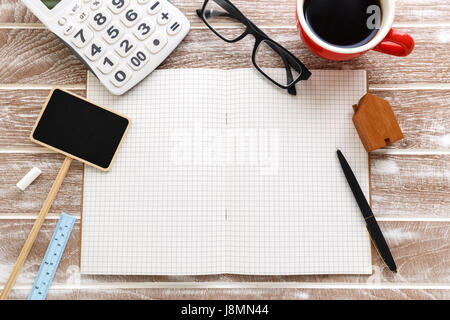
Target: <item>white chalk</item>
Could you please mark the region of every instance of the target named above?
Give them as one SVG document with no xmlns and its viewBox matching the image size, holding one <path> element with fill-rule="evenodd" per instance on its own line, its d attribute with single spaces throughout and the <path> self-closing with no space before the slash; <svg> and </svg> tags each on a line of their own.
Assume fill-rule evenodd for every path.
<svg viewBox="0 0 450 320">
<path fill-rule="evenodd" d="M 36 167 L 33 167 L 16 185 L 17 187 L 23 191 L 42 173 L 40 169 Z"/>
</svg>

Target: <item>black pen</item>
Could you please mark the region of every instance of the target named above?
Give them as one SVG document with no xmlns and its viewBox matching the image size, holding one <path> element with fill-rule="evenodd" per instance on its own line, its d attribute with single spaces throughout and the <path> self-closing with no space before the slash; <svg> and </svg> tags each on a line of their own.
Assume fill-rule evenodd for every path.
<svg viewBox="0 0 450 320">
<path fill-rule="evenodd" d="M 340 150 L 337 150 L 337 154 L 342 168 L 354 196 L 365 220 L 367 229 L 376 248 L 382 258 L 391 271 L 397 272 L 396 265 L 388 246 L 369 205 L 363 193 L 357 180 L 344 156 Z"/>
</svg>

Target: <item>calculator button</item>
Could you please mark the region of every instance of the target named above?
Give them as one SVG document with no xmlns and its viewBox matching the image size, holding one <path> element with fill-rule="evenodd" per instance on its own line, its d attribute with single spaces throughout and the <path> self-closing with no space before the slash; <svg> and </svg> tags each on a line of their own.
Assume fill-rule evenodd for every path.
<svg viewBox="0 0 450 320">
<path fill-rule="evenodd" d="M 148 13 L 152 15 L 156 14 L 157 13 L 161 10 L 162 6 L 160 1 L 154 0 L 152 0 L 148 8 Z"/>
<path fill-rule="evenodd" d="M 168 41 L 166 36 L 160 33 L 156 33 L 158 34 L 153 35 L 150 39 L 146 44 L 151 53 L 155 54 L 159 52 L 167 43 Z"/>
<path fill-rule="evenodd" d="M 106 42 L 110 44 L 114 44 L 115 43 L 123 36 L 125 32 L 123 27 L 118 23 L 115 23 L 111 25 L 104 31 L 103 36 Z"/>
<path fill-rule="evenodd" d="M 78 22 L 84 22 L 88 19 L 89 15 L 89 12 L 85 11 L 81 11 L 78 15 L 77 18 Z"/>
<path fill-rule="evenodd" d="M 171 17 L 170 13 L 166 10 L 162 10 L 158 15 L 158 16 L 157 20 L 158 24 L 163 25 L 167 24 L 170 21 Z"/>
<path fill-rule="evenodd" d="M 91 4 L 90 8 L 94 11 L 100 8 L 102 4 L 102 1 L 100 0 L 94 0 Z"/>
<path fill-rule="evenodd" d="M 113 74 L 110 79 L 111 82 L 117 87 L 121 87 L 127 83 L 130 79 L 132 75 L 132 73 L 130 69 L 124 66 L 119 66 L 119 67 Z"/>
<path fill-rule="evenodd" d="M 176 21 L 174 21 L 170 23 L 167 28 L 167 33 L 170 35 L 174 35 L 178 33 L 181 29 L 181 25 Z"/>
<path fill-rule="evenodd" d="M 142 48 L 139 48 L 128 60 L 128 65 L 133 69 L 136 71 L 140 70 L 141 68 L 145 66 L 150 59 L 150 55 L 147 51 Z"/>
<path fill-rule="evenodd" d="M 104 11 L 99 11 L 101 12 L 94 13 L 89 20 L 89 23 L 95 30 L 100 31 L 102 30 L 108 25 L 111 18 L 110 14 Z"/>
<path fill-rule="evenodd" d="M 78 27 L 75 32 L 75 33 L 72 37 L 71 41 L 79 48 L 83 48 L 84 47 L 91 41 L 93 37 L 93 33 L 89 28 L 85 27 Z"/>
<path fill-rule="evenodd" d="M 95 61 L 103 55 L 107 50 L 107 46 L 103 41 L 99 39 L 95 39 L 85 50 L 85 54 L 88 58 L 89 60 L 94 61 Z"/>
<path fill-rule="evenodd" d="M 108 74 L 112 72 L 116 67 L 119 63 L 119 59 L 114 53 L 110 52 L 108 52 L 99 62 L 97 66 L 98 69 L 104 74 Z"/>
<path fill-rule="evenodd" d="M 136 44 L 129 36 L 125 36 L 115 47 L 115 49 L 119 55 L 123 57 L 127 57 L 131 52 L 135 50 L 136 46 Z"/>
<path fill-rule="evenodd" d="M 130 1 L 131 0 L 107 0 L 108 6 L 108 7 L 113 13 L 118 14 L 120 13 L 129 5 Z"/>
<path fill-rule="evenodd" d="M 138 39 L 140 40 L 144 40 L 148 38 L 155 30 L 155 25 L 149 20 L 142 20 L 133 30 L 133 32 Z"/>
<path fill-rule="evenodd" d="M 71 34 L 75 29 L 74 25 L 69 25 L 67 26 L 66 26 L 63 32 L 65 36 L 66 35 L 67 36 Z"/>
<path fill-rule="evenodd" d="M 64 17 L 63 17 L 58 20 L 58 24 L 61 26 L 63 26 L 67 23 L 67 19 Z"/>
<path fill-rule="evenodd" d="M 122 14 L 121 19 L 122 22 L 125 26 L 130 27 L 134 26 L 141 18 L 142 14 L 141 11 L 133 7 L 132 7 L 128 9 Z"/>
<path fill-rule="evenodd" d="M 74 3 L 76 4 L 73 4 L 69 11 L 70 15 L 74 15 L 78 13 L 81 9 L 82 8 L 81 4 L 77 1 L 77 2 Z"/>
</svg>

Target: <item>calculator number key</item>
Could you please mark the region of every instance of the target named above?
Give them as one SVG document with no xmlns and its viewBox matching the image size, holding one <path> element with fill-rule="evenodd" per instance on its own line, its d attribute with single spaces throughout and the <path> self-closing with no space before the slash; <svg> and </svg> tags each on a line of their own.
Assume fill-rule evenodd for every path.
<svg viewBox="0 0 450 320">
<path fill-rule="evenodd" d="M 111 52 L 108 52 L 100 61 L 97 67 L 103 74 L 108 74 L 112 72 L 116 67 L 119 63 L 119 59 L 116 55 Z"/>
<path fill-rule="evenodd" d="M 148 38 L 154 31 L 155 29 L 155 25 L 151 22 L 148 20 L 144 20 L 136 26 L 133 30 L 133 32 L 138 39 L 140 40 L 144 40 Z"/>
<path fill-rule="evenodd" d="M 126 36 L 117 44 L 115 48 L 118 54 L 123 57 L 127 57 L 135 48 L 136 44 L 135 43 L 130 37 Z"/>
<path fill-rule="evenodd" d="M 86 48 L 85 53 L 89 60 L 94 61 L 95 61 L 102 56 L 107 49 L 106 50 L 107 47 L 105 43 L 99 39 L 96 39 Z"/>
<path fill-rule="evenodd" d="M 113 24 L 110 26 L 104 31 L 103 36 L 104 40 L 110 44 L 114 44 L 115 43 L 121 38 L 124 33 L 124 29 L 118 24 Z"/>
<path fill-rule="evenodd" d="M 132 56 L 128 61 L 129 66 L 136 71 L 140 70 L 150 59 L 149 58 L 149 54 L 144 50 L 142 49 L 138 49 Z"/>
<path fill-rule="evenodd" d="M 129 5 L 130 1 L 128 0 L 108 0 L 108 7 L 114 14 L 118 14 L 121 12 Z"/>
<path fill-rule="evenodd" d="M 90 17 L 89 23 L 95 30 L 100 31 L 104 29 L 107 25 L 111 19 L 111 16 L 106 12 L 97 12 Z"/>
<path fill-rule="evenodd" d="M 141 17 L 141 12 L 138 10 L 133 8 L 129 8 L 131 9 L 126 10 L 122 16 L 121 19 L 122 22 L 125 26 L 130 27 L 134 26 L 139 20 Z"/>
<path fill-rule="evenodd" d="M 167 37 L 160 33 L 158 33 L 153 36 L 150 39 L 146 44 L 151 53 L 155 54 L 159 52 L 167 43 L 168 41 Z"/>
<path fill-rule="evenodd" d="M 74 44 L 76 47 L 81 48 L 85 47 L 92 39 L 93 37 L 93 32 L 88 28 L 77 28 L 71 40 Z"/>
<path fill-rule="evenodd" d="M 132 74 L 131 70 L 124 66 L 120 66 L 113 74 L 110 79 L 111 82 L 117 87 L 121 87 L 127 83 L 130 79 Z"/>
</svg>

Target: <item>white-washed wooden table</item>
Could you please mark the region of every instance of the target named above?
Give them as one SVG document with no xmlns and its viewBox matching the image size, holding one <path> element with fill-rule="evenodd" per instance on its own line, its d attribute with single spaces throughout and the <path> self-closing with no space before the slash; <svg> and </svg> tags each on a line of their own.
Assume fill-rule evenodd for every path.
<svg viewBox="0 0 450 320">
<path fill-rule="evenodd" d="M 85 276 L 79 274 L 80 226 L 79 220 L 67 247 L 48 297 L 52 299 L 207 299 L 211 298 L 232 299 L 450 299 L 450 0 L 398 0 L 395 26 L 410 33 L 416 39 L 416 48 L 408 58 L 396 58 L 372 52 L 349 62 L 329 62 L 314 56 L 301 43 L 295 25 L 295 0 L 234 0 L 235 4 L 264 31 L 289 49 L 311 69 L 364 69 L 369 72 L 369 91 L 390 100 L 406 138 L 390 147 L 370 153 L 373 208 L 393 252 L 398 266 L 398 274 L 392 274 L 374 254 L 374 273 L 370 276 L 250 276 L 225 275 L 184 277 L 152 276 Z M 0 288 L 4 284 L 64 158 L 32 143 L 27 138 L 52 85 L 58 85 L 85 95 L 87 70 L 69 50 L 51 33 L 17 0 L 0 0 Z M 250 57 L 253 41 L 250 37 L 236 44 L 226 44 L 213 35 L 196 16 L 195 9 L 200 8 L 203 0 L 173 0 L 174 4 L 191 20 L 192 30 L 182 44 L 160 68 L 234 68 L 251 67 Z M 64 211 L 80 217 L 83 167 L 80 163 L 74 162 L 10 296 L 13 300 L 26 298 L 60 213 Z M 14 185 L 34 165 L 44 172 L 24 193 Z"/>
</svg>

